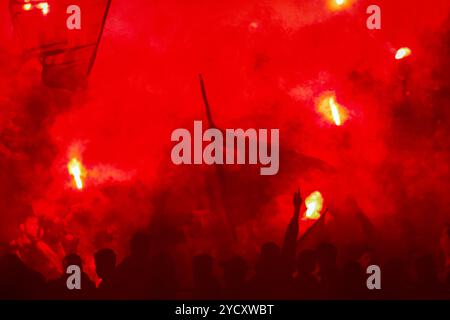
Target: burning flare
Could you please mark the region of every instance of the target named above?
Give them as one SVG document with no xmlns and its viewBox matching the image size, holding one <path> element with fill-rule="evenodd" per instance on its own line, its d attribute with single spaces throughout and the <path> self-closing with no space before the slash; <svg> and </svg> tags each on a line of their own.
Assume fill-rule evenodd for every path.
<svg viewBox="0 0 450 320">
<path fill-rule="evenodd" d="M 49 12 L 49 4 L 47 2 L 37 3 L 37 8 L 41 10 L 43 15 L 47 15 Z"/>
<path fill-rule="evenodd" d="M 405 58 L 411 55 L 412 53 L 411 49 L 408 48 L 408 47 L 405 47 L 398 49 L 395 55 L 395 59 L 398 60 L 404 59 Z"/>
<path fill-rule="evenodd" d="M 329 103 L 331 110 L 333 120 L 337 126 L 341 126 L 342 122 L 341 123 L 341 118 L 339 112 L 339 108 L 334 99 L 334 97 L 330 97 L 329 99 Z"/>
<path fill-rule="evenodd" d="M 50 11 L 50 7 L 48 2 L 38 2 L 38 3 L 34 5 L 37 9 L 41 10 L 42 14 L 42 15 L 46 16 L 49 12 Z M 33 3 L 31 3 L 31 0 L 26 0 L 23 2 L 25 2 L 22 7 L 24 11 L 29 11 L 33 9 Z M 36 3 L 35 1 L 34 3 Z"/>
<path fill-rule="evenodd" d="M 335 95 L 331 93 L 327 93 L 319 99 L 318 110 L 328 121 L 333 123 L 337 126 L 342 126 L 345 121 L 348 117 L 347 110 L 341 105 L 337 103 Z"/>
<path fill-rule="evenodd" d="M 316 191 L 312 193 L 305 199 L 305 205 L 307 209 L 304 216 L 305 219 L 309 219 L 316 220 L 320 218 L 322 209 L 323 207 L 323 199 L 322 194 L 318 191 Z"/>
<path fill-rule="evenodd" d="M 333 11 L 337 11 L 342 10 L 351 6 L 354 1 L 355 0 L 328 0 L 328 8 Z"/>
<path fill-rule="evenodd" d="M 76 158 L 72 158 L 69 163 L 68 166 L 68 170 L 70 175 L 72 175 L 77 189 L 79 190 L 83 189 L 83 182 L 82 178 L 84 169 L 83 168 L 82 164 Z"/>
</svg>

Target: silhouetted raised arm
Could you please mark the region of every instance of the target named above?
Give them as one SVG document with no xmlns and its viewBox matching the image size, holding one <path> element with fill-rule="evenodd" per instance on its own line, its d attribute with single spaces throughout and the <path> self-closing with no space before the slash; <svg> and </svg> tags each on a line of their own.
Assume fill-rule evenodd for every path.
<svg viewBox="0 0 450 320">
<path fill-rule="evenodd" d="M 285 235 L 282 249 L 282 253 L 284 258 L 289 264 L 293 262 L 295 258 L 296 248 L 297 239 L 299 231 L 299 223 L 300 209 L 302 201 L 300 190 L 294 193 L 293 198 L 294 213 L 288 225 Z"/>
</svg>

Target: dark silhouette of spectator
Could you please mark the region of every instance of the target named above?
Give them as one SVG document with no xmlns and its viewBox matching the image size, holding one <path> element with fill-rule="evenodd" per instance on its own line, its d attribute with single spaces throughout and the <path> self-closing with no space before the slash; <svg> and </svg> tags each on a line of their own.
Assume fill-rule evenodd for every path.
<svg viewBox="0 0 450 320">
<path fill-rule="evenodd" d="M 125 258 L 117 268 L 117 273 L 115 279 L 116 291 L 121 299 L 150 299 L 153 294 L 151 284 L 151 272 L 150 249 L 150 238 L 146 232 L 136 232 L 133 236 L 130 242 L 130 255 Z"/>
<path fill-rule="evenodd" d="M 368 290 L 366 284 L 367 277 L 365 271 L 357 261 L 349 261 L 343 266 L 340 279 L 339 291 L 334 295 L 340 298 L 349 299 L 357 299 L 359 300 L 368 298 Z"/>
<path fill-rule="evenodd" d="M 278 245 L 273 242 L 269 242 L 262 245 L 260 255 L 256 264 L 255 274 L 250 283 L 250 288 L 252 297 L 266 299 L 287 297 L 290 291 L 286 281 L 285 270 L 284 265 L 281 261 L 281 251 Z"/>
<path fill-rule="evenodd" d="M 239 256 L 235 256 L 221 263 L 223 269 L 224 289 L 223 287 L 222 297 L 226 299 L 244 299 L 249 297 L 246 280 L 248 271 L 248 265 L 246 261 L 243 257 Z"/>
<path fill-rule="evenodd" d="M 336 298 L 338 295 L 338 283 L 339 277 L 337 263 L 337 249 L 333 244 L 329 243 L 322 243 L 316 249 L 318 265 L 319 265 L 319 277 L 320 285 L 322 290 L 323 298 Z"/>
<path fill-rule="evenodd" d="M 176 295 L 179 288 L 179 284 L 177 280 L 175 262 L 169 254 L 163 252 L 157 254 L 153 256 L 152 260 L 151 271 L 150 269 L 151 277 L 150 282 L 153 289 L 152 292 L 152 298 L 157 299 L 173 299 Z"/>
<path fill-rule="evenodd" d="M 395 258 L 386 263 L 382 270 L 382 287 L 383 293 L 385 298 L 390 299 L 401 299 L 407 297 L 411 289 L 409 285 L 411 283 L 408 276 L 408 272 L 406 264 L 399 258 Z"/>
<path fill-rule="evenodd" d="M 293 297 L 300 299 L 316 299 L 320 298 L 319 282 L 314 274 L 317 266 L 317 259 L 315 251 L 307 249 L 300 252 L 297 259 L 297 274 L 294 280 L 293 287 Z"/>
<path fill-rule="evenodd" d="M 446 270 L 445 278 L 444 289 L 445 290 L 444 297 L 445 299 L 450 300 L 450 270 Z"/>
<path fill-rule="evenodd" d="M 114 277 L 116 269 L 116 254 L 113 250 L 108 248 L 105 248 L 98 251 L 94 254 L 94 259 L 96 268 L 96 272 L 97 276 L 101 279 L 101 281 L 97 288 L 96 297 L 102 299 L 108 299 L 115 298 L 116 296 L 114 284 Z"/>
<path fill-rule="evenodd" d="M 442 298 L 444 294 L 444 289 L 443 284 L 439 281 L 438 277 L 437 270 L 435 263 L 431 254 L 426 254 L 417 258 L 415 262 L 415 283 L 414 294 L 416 298 L 425 299 L 429 299 Z"/>
<path fill-rule="evenodd" d="M 291 294 L 292 274 L 295 268 L 295 256 L 299 227 L 300 206 L 303 201 L 299 189 L 293 196 L 294 213 L 288 225 L 281 250 L 276 243 L 272 242 L 265 243 L 261 248 L 261 252 L 256 265 L 255 275 L 252 279 L 249 284 L 252 297 L 259 298 L 288 298 Z"/>
<path fill-rule="evenodd" d="M 407 264 L 402 257 L 395 257 L 382 267 L 382 290 L 368 290 L 367 285 L 368 274 L 366 272 L 368 265 L 380 265 L 375 251 L 365 243 L 361 248 L 359 242 L 349 248 L 347 256 L 352 258 L 340 270 L 337 265 L 337 247 L 332 243 L 321 243 L 315 250 L 305 249 L 295 256 L 298 242 L 300 210 L 302 200 L 299 190 L 293 197 L 294 212 L 286 231 L 282 248 L 274 242 L 264 243 L 257 259 L 253 277 L 248 282 L 249 267 L 244 257 L 236 255 L 220 264 L 223 269 L 223 290 L 214 274 L 214 258 L 206 253 L 192 257 L 193 290 L 180 290 L 175 262 L 169 251 L 155 251 L 156 243 L 152 246 L 149 235 L 143 231 L 135 233 L 130 242 L 130 254 L 116 267 L 117 258 L 115 252 L 107 247 L 94 253 L 96 272 L 101 281 L 97 289 L 94 284 L 83 270 L 82 259 L 75 253 L 68 254 L 62 261 L 63 272 L 59 277 L 47 283 L 42 275 L 28 267 L 19 253 L 13 255 L 13 249 L 17 250 L 20 243 L 0 243 L 0 299 L 40 299 L 44 298 L 61 299 L 174 299 L 187 292 L 195 299 L 323 299 L 403 299 L 407 298 L 422 299 L 449 299 L 450 279 L 449 268 L 450 229 L 448 225 L 441 237 L 439 263 L 438 265 L 431 254 L 420 255 L 412 265 Z M 74 273 L 67 273 L 68 266 L 78 266 L 81 272 L 81 289 L 68 289 L 68 280 Z M 37 232 L 36 224 L 30 224 L 31 228 L 33 234 Z M 157 248 L 167 250 L 169 246 L 163 243 Z M 414 271 L 414 278 L 409 276 L 409 271 Z M 75 240 L 66 237 L 73 244 L 77 244 Z"/>
<path fill-rule="evenodd" d="M 295 268 L 295 257 L 297 246 L 297 242 L 299 230 L 299 223 L 300 209 L 302 201 L 300 190 L 294 193 L 293 198 L 294 213 L 289 223 L 286 231 L 282 248 L 282 259 L 283 266 L 286 278 L 289 279 L 291 276 Z"/>
<path fill-rule="evenodd" d="M 0 257 L 0 299 L 5 300 L 18 300 L 41 299 L 45 296 L 45 286 L 46 282 L 44 277 L 38 272 L 26 266 L 21 259 L 14 254 L 9 253 Z"/>
<path fill-rule="evenodd" d="M 194 257 L 192 266 L 194 286 L 193 293 L 193 297 L 196 299 L 218 299 L 220 292 L 220 286 L 218 280 L 214 277 L 213 272 L 213 259 L 210 255 L 206 254 L 201 254 Z"/>
<path fill-rule="evenodd" d="M 88 299 L 94 296 L 95 289 L 95 285 L 94 283 L 83 270 L 82 261 L 80 257 L 76 254 L 71 254 L 66 256 L 63 260 L 62 266 L 63 272 L 59 278 L 49 281 L 48 286 L 48 293 L 50 298 L 55 299 Z M 81 273 L 81 289 L 69 289 L 67 285 L 67 280 L 73 274 L 67 273 L 67 268 L 74 265 L 79 266 Z"/>
</svg>

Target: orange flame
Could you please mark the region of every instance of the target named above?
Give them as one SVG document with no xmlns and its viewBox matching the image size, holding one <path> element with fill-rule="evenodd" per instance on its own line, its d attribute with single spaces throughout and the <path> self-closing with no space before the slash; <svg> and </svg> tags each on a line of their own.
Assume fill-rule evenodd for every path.
<svg viewBox="0 0 450 320">
<path fill-rule="evenodd" d="M 305 199 L 305 205 L 307 209 L 305 213 L 305 219 L 309 219 L 316 220 L 320 218 L 322 209 L 323 207 L 323 199 L 322 194 L 318 191 L 316 191 L 312 193 Z"/>
<path fill-rule="evenodd" d="M 331 110 L 333 120 L 337 126 L 340 126 L 342 124 L 341 119 L 339 112 L 339 108 L 337 104 L 334 99 L 334 97 L 330 97 L 329 99 L 329 103 Z"/>
<path fill-rule="evenodd" d="M 328 8 L 333 11 L 337 11 L 342 10 L 351 6 L 354 1 L 355 0 L 328 0 Z"/>
<path fill-rule="evenodd" d="M 37 9 L 41 10 L 42 14 L 45 16 L 49 13 L 50 9 L 49 3 L 47 2 L 40 2 L 34 5 L 34 7 L 30 0 L 26 0 L 23 2 L 25 2 L 22 7 L 24 11 L 29 11 L 33 9 L 33 7 L 37 8 Z"/>
<path fill-rule="evenodd" d="M 335 95 L 331 93 L 327 93 L 322 96 L 319 100 L 318 107 L 318 111 L 329 121 L 333 123 L 337 126 L 341 126 L 346 121 L 348 117 L 348 113 L 346 109 L 336 101 Z"/>
<path fill-rule="evenodd" d="M 69 173 L 73 178 L 77 189 L 79 190 L 83 189 L 83 182 L 82 178 L 84 170 L 84 169 L 80 161 L 75 158 L 72 158 L 69 163 L 68 165 L 68 169 Z"/>
<path fill-rule="evenodd" d="M 407 47 L 403 47 L 403 48 L 398 49 L 395 55 L 395 59 L 398 60 L 404 59 L 405 58 L 411 55 L 412 53 L 411 49 Z"/>
<path fill-rule="evenodd" d="M 49 4 L 47 2 L 37 3 L 37 8 L 41 10 L 43 15 L 47 15 L 49 12 Z"/>
</svg>

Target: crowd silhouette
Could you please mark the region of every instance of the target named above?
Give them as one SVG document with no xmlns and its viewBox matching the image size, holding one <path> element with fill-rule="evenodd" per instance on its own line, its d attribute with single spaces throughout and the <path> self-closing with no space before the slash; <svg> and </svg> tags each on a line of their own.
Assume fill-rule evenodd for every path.
<svg viewBox="0 0 450 320">
<path fill-rule="evenodd" d="M 410 264 L 399 256 L 380 265 L 382 272 L 382 290 L 368 290 L 366 283 L 368 277 L 366 267 L 377 262 L 373 248 L 366 248 L 356 257 L 338 266 L 338 249 L 333 243 L 323 242 L 313 248 L 298 250 L 299 217 L 302 200 L 299 192 L 295 192 L 293 200 L 294 212 L 287 228 L 284 240 L 281 246 L 274 242 L 263 243 L 253 268 L 244 256 L 235 255 L 226 260 L 218 262 L 206 252 L 192 257 L 192 286 L 185 289 L 177 279 L 178 275 L 174 257 L 168 252 L 155 252 L 152 247 L 149 235 L 144 232 L 138 232 L 131 238 L 129 255 L 118 263 L 115 251 L 110 248 L 99 249 L 93 256 L 97 275 L 100 280 L 97 286 L 83 270 L 83 262 L 79 255 L 73 253 L 66 256 L 62 262 L 63 273 L 56 279 L 47 280 L 43 275 L 27 266 L 16 254 L 3 250 L 0 256 L 0 299 L 100 299 L 104 300 L 119 299 L 285 299 L 293 300 L 303 299 L 450 299 L 450 277 L 449 266 L 442 266 L 441 270 L 448 270 L 443 277 L 434 258 L 431 254 L 422 255 Z M 69 276 L 65 271 L 71 265 L 79 266 L 81 273 L 81 289 L 69 290 L 66 283 Z M 216 263 L 220 266 L 221 274 L 215 274 Z M 450 238 L 450 228 L 446 227 L 446 236 Z"/>
</svg>

